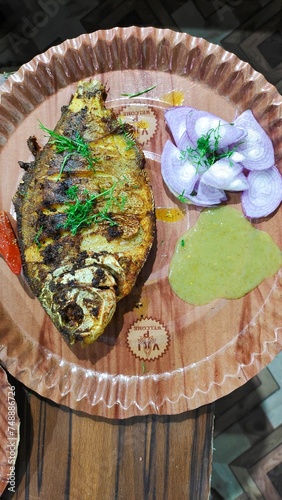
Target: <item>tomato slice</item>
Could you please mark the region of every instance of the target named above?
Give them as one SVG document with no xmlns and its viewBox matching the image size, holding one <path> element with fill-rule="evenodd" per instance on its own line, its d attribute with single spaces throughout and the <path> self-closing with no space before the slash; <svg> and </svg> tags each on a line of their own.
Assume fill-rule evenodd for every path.
<svg viewBox="0 0 282 500">
<path fill-rule="evenodd" d="M 20 251 L 16 237 L 8 216 L 6 211 L 0 211 L 0 254 L 4 259 L 12 271 L 12 272 L 16 274 L 20 274 L 22 266 L 21 256 Z"/>
</svg>

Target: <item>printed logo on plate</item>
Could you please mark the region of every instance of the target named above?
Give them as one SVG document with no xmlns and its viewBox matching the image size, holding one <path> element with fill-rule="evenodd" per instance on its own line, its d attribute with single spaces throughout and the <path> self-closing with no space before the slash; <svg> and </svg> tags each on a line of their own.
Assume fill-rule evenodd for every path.
<svg viewBox="0 0 282 500">
<path fill-rule="evenodd" d="M 151 140 L 155 133 L 157 128 L 157 119 L 155 113 L 152 108 L 148 106 L 129 105 L 123 107 L 119 113 L 119 117 L 123 121 L 131 124 L 134 128 L 135 132 L 135 136 L 139 143 L 143 146 Z"/>
<path fill-rule="evenodd" d="M 169 335 L 164 325 L 155 319 L 149 318 L 142 318 L 133 323 L 127 334 L 127 343 L 130 350 L 134 356 L 142 360 L 148 361 L 157 359 L 164 355 L 169 345 L 170 340 Z"/>
</svg>

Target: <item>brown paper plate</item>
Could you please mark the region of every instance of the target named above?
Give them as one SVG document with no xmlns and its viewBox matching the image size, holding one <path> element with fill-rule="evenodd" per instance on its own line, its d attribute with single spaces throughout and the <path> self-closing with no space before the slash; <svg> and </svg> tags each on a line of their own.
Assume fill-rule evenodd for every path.
<svg viewBox="0 0 282 500">
<path fill-rule="evenodd" d="M 1 289 L 0 358 L 11 373 L 28 387 L 58 403 L 93 414 L 122 418 L 149 413 L 176 414 L 211 402 L 237 388 L 259 372 L 282 349 L 281 272 L 239 300 L 218 300 L 206 306 L 194 307 L 184 303 L 173 294 L 167 282 L 168 266 L 177 238 L 198 219 L 199 209 L 190 206 L 185 216 L 174 222 L 157 220 L 157 240 L 132 294 L 121 302 L 110 326 L 95 344 L 84 349 L 78 345 L 68 347 L 28 288 L 23 278 L 14 276 L 1 258 L 0 265 Z M 169 30 L 129 27 L 86 34 L 50 49 L 23 66 L 2 85 L 0 112 L 0 144 L 1 208 L 13 214 L 12 198 L 22 174 L 17 162 L 32 160 L 25 143 L 29 135 L 36 135 L 40 141 L 45 140 L 38 126 L 39 119 L 49 128 L 54 127 L 60 115 L 60 106 L 67 104 L 78 80 L 93 77 L 104 82 L 109 90 L 107 102 L 121 117 L 134 125 L 147 159 L 147 168 L 154 191 L 156 207 L 177 209 L 176 202 L 164 187 L 160 173 L 160 157 L 163 146 L 169 135 L 164 123 L 164 111 L 168 106 L 184 104 L 209 111 L 231 122 L 244 109 L 250 109 L 273 140 L 278 168 L 282 169 L 282 99 L 274 87 L 246 63 L 217 46 L 198 38 Z M 254 222 L 255 226 L 268 232 L 278 245 L 282 245 L 281 210 L 270 217 Z M 154 90 L 135 98 L 122 97 L 121 93 L 132 93 L 155 85 Z M 229 202 L 240 209 L 240 196 L 235 194 Z"/>
<path fill-rule="evenodd" d="M 15 471 L 14 467 L 18 452 L 19 436 L 19 421 L 16 402 L 14 398 L 14 388 L 10 386 L 5 372 L 0 365 L 0 498 L 6 488 L 11 489 L 11 492 L 15 490 Z"/>
</svg>

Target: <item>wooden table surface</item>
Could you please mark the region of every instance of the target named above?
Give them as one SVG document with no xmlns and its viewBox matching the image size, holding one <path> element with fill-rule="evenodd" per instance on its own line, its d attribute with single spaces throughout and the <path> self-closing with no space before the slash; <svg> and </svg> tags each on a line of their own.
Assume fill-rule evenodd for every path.
<svg viewBox="0 0 282 500">
<path fill-rule="evenodd" d="M 10 384 L 15 386 L 16 398 L 20 420 L 20 441 L 16 466 L 16 493 L 9 492 L 7 487 L 2 497 L 5 500 L 15 499 L 28 500 L 42 499 L 101 500 L 148 500 L 152 499 L 181 500 L 185 499 L 204 500 L 209 499 L 212 457 L 213 405 L 205 406 L 198 409 L 175 416 L 159 416 L 151 415 L 120 420 L 116 420 L 90 416 L 56 404 L 31 392 L 9 375 Z"/>
</svg>

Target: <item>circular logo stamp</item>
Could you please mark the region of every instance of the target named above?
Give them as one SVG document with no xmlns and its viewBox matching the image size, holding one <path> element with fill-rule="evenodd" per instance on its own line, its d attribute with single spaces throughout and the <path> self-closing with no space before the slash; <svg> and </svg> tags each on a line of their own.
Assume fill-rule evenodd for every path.
<svg viewBox="0 0 282 500">
<path fill-rule="evenodd" d="M 128 347 L 134 356 L 142 360 L 148 361 L 157 359 L 164 355 L 169 345 L 170 339 L 169 335 L 164 325 L 158 321 L 152 318 L 142 318 L 133 323 L 127 333 L 127 343 Z"/>
<path fill-rule="evenodd" d="M 131 124 L 134 128 L 136 138 L 141 145 L 143 146 L 151 140 L 155 133 L 157 129 L 157 118 L 155 113 L 151 106 L 147 106 L 133 105 L 123 106 L 119 114 L 119 116 L 122 120 Z"/>
</svg>

